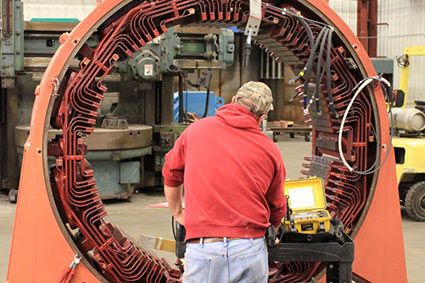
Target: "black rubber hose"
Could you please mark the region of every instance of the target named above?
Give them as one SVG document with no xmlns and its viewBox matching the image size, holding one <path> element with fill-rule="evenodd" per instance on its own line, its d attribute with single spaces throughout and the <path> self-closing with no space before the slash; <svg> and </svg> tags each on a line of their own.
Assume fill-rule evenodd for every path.
<svg viewBox="0 0 425 283">
<path fill-rule="evenodd" d="M 209 108 L 210 92 L 210 88 L 208 85 L 206 96 L 205 108 L 204 113 L 202 117 L 203 118 L 207 117 Z"/>
<path fill-rule="evenodd" d="M 309 86 L 311 76 L 312 76 L 314 64 L 314 57 L 318 48 L 320 44 L 319 44 L 322 38 L 326 28 L 323 28 L 316 38 L 316 41 L 310 52 L 310 55 L 308 60 L 304 69 L 304 97 L 308 99 L 309 100 L 314 99 L 314 92 L 311 97 L 308 97 L 307 94 Z M 304 105 L 304 109 L 308 108 L 310 104 L 308 101 L 307 105 Z"/>
<path fill-rule="evenodd" d="M 315 45 L 315 41 L 313 33 L 310 27 L 306 21 L 301 17 L 296 17 L 296 18 L 302 25 L 306 31 L 309 39 L 311 50 L 312 52 L 313 50 L 313 46 Z M 310 55 L 306 64 L 303 71 L 304 71 L 305 74 L 308 70 L 309 66 L 309 62 L 310 62 L 313 60 L 314 56 L 314 54 L 310 53 Z M 318 37 L 319 39 L 320 35 L 320 33 Z"/>
<path fill-rule="evenodd" d="M 332 42 L 332 38 L 334 30 L 331 28 L 328 35 L 327 44 L 326 66 L 327 91 L 329 100 L 329 103 L 332 113 L 335 117 L 335 118 L 339 118 L 339 116 L 336 112 L 336 107 L 335 107 L 333 95 L 332 90 L 332 81 L 331 66 L 331 62 Z"/>
<path fill-rule="evenodd" d="M 183 117 L 184 119 L 185 112 L 183 104 L 183 78 L 184 78 L 182 73 L 179 73 L 178 90 L 179 111 L 179 113 L 178 122 L 181 123 L 183 122 Z M 186 97 L 186 102 L 188 98 L 189 97 Z"/>
<path fill-rule="evenodd" d="M 324 28 L 325 30 L 323 36 L 321 40 L 319 52 L 317 59 L 316 78 L 316 89 L 313 95 L 313 98 L 315 101 L 316 110 L 319 115 L 321 115 L 320 106 L 320 96 L 321 84 L 326 66 L 322 68 L 322 63 L 326 40 L 329 32 L 329 28 Z"/>
<path fill-rule="evenodd" d="M 301 17 L 296 17 L 303 26 L 307 33 L 309 40 L 311 48 L 315 45 L 314 36 L 312 31 L 310 27 L 306 21 Z M 312 57 L 310 53 L 309 62 L 312 58 L 310 57 Z M 306 66 L 307 68 L 307 65 Z"/>
<path fill-rule="evenodd" d="M 306 93 L 308 89 L 308 87 L 310 80 L 312 72 L 314 59 L 314 56 L 318 47 L 319 47 L 319 44 L 324 32 L 325 32 L 325 28 L 323 28 L 316 38 L 316 42 L 313 44 L 311 49 L 309 58 L 304 69 L 304 92 Z M 311 32 L 310 28 L 308 27 L 310 31 Z"/>
<path fill-rule="evenodd" d="M 316 78 L 316 88 L 318 94 L 320 90 L 320 87 L 317 85 L 320 84 L 322 82 L 328 65 L 327 64 L 327 56 L 325 59 L 325 65 L 324 67 L 318 66 L 321 67 L 317 69 Z M 330 31 L 328 30 L 327 34 L 326 34 L 322 40 L 322 45 L 327 42 L 327 37 Z M 317 58 L 323 58 L 324 47 L 323 45 L 323 49 L 321 45 L 321 47 L 319 57 Z M 320 72 L 320 76 L 319 74 Z"/>
</svg>

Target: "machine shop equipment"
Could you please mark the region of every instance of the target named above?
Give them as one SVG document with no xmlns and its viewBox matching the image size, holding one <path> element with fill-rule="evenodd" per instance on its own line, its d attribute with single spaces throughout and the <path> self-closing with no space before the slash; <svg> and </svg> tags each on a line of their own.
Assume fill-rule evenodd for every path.
<svg viewBox="0 0 425 283">
<path fill-rule="evenodd" d="M 29 124 L 32 104 L 34 100 L 34 90 L 51 58 L 59 46 L 59 36 L 64 32 L 70 31 L 76 25 L 75 21 L 61 19 L 54 22 L 24 22 L 23 15 L 23 1 L 11 0 L 2 1 L 1 42 L 0 60 L 1 73 L 0 77 L 1 83 L 0 111 L 1 115 L 0 132 L 0 141 L 2 145 L 0 149 L 0 190 L 12 190 L 15 195 L 19 176 L 19 165 L 15 142 L 15 126 Z M 88 42 L 95 42 L 92 37 Z M 74 60 L 73 66 L 77 66 Z"/>
<path fill-rule="evenodd" d="M 2 7 L 0 41 L 0 51 L 1 55 L 0 66 L 1 94 L 0 92 L 0 179 L 0 189 L 5 188 L 16 188 L 17 184 L 16 173 L 16 155 L 14 151 L 10 151 L 6 145 L 13 144 L 14 137 L 13 132 L 17 117 L 13 115 L 15 107 L 17 103 L 15 87 L 15 79 L 17 74 L 23 71 L 24 67 L 23 42 L 23 7 L 21 1 L 2 1 Z"/>
<path fill-rule="evenodd" d="M 407 282 L 406 275 L 400 213 L 397 192 L 387 189 L 396 186 L 394 156 L 389 148 L 390 142 L 388 114 L 382 90 L 375 88 L 365 88 L 354 103 L 342 130 L 342 151 L 347 162 L 357 170 L 350 170 L 342 163 L 338 150 L 338 133 L 342 118 L 353 96 L 353 90 L 361 80 L 377 76 L 372 63 L 357 38 L 329 6 L 323 0 L 279 1 L 262 2 L 250 0 L 166 0 L 146 1 L 100 0 L 95 10 L 69 34 L 61 36 L 61 45 L 45 73 L 37 90 L 29 137 L 25 145 L 18 203 L 7 278 L 8 282 L 55 282 L 77 253 L 81 259 L 72 280 L 88 282 L 174 282 L 180 280 L 180 273 L 127 238 L 119 229 L 104 218 L 106 214 L 100 198 L 92 167 L 86 159 L 86 146 L 82 137 L 91 134 L 96 126 L 97 110 L 109 83 L 105 80 L 117 62 L 125 61 L 150 41 L 174 26 L 235 25 L 243 29 L 257 14 L 257 23 L 248 27 L 247 54 L 251 53 L 248 63 L 254 60 L 251 43 L 263 49 L 276 61 L 287 63 L 299 76 L 295 80 L 307 99 L 304 106 L 309 108 L 312 127 L 312 155 L 306 158 L 303 173 L 307 176 L 318 176 L 324 179 L 328 208 L 331 216 L 344 222 L 345 232 L 355 240 L 354 280 L 360 282 Z M 153 135 L 159 134 L 164 145 L 171 145 L 177 129 L 168 125 L 172 118 L 172 92 L 169 97 L 164 85 L 170 77 L 163 75 L 161 84 L 154 82 L 154 99 L 144 101 L 147 110 L 154 109 L 153 105 L 160 105 L 163 110 L 147 115 L 155 126 Z M 277 257 L 275 263 L 278 267 L 272 278 L 273 282 L 307 282 L 321 277 L 323 268 L 320 262 L 306 263 Z M 45 138 L 49 125 L 62 133 L 50 142 Z M 50 153 L 49 148 L 56 148 L 54 168 L 49 168 L 45 160 Z M 96 30 L 99 38 L 97 45 L 90 45 L 86 42 Z M 373 168 L 377 163 L 381 166 L 367 174 L 358 174 L 359 170 Z M 69 68 L 74 58 L 81 63 L 75 68 Z M 58 107 L 50 107 L 56 100 Z"/>
<path fill-rule="evenodd" d="M 171 97 L 175 91 L 173 87 L 175 79 L 181 73 L 190 74 L 202 70 L 219 70 L 230 67 L 233 63 L 235 50 L 235 36 L 231 29 L 215 27 L 205 28 L 175 26 L 160 36 L 153 39 L 127 59 L 116 63 L 111 71 L 105 78 L 108 83 L 108 91 L 104 96 L 93 136 L 88 137 L 88 156 L 95 175 L 101 185 L 99 190 L 102 199 L 113 198 L 129 198 L 136 188 L 161 186 L 162 182 L 160 173 L 163 162 L 163 156 L 172 146 L 174 140 L 186 125 L 173 123 L 172 114 L 160 114 L 162 107 L 160 100 L 163 95 L 170 99 L 165 107 L 172 104 Z M 9 201 L 16 202 L 18 180 L 24 145 L 29 132 L 30 112 L 34 99 L 33 93 L 48 63 L 60 45 L 61 35 L 71 30 L 78 24 L 78 20 L 68 19 L 35 19 L 28 22 L 23 21 L 21 1 L 4 1 L 5 12 L 9 15 L 3 25 L 8 24 L 13 19 L 10 33 L 2 35 L 2 53 L 4 57 L 12 59 L 2 60 L 2 100 L 1 107 L 2 122 L 0 138 L 2 142 L 0 168 L 1 189 L 9 189 Z M 87 55 L 92 47 L 99 43 L 99 33 L 94 32 L 86 41 L 83 53 Z M 74 58 L 70 63 L 72 68 L 78 68 L 80 62 L 79 58 Z M 16 52 L 9 55 L 8 46 L 13 43 Z M 49 136 L 51 141 L 58 132 L 51 128 Z M 170 143 L 164 143 L 170 136 L 169 131 L 174 131 L 174 136 Z M 167 125 L 167 132 L 163 138 L 162 125 Z M 107 149 L 99 145 L 110 139 Z M 127 94 L 120 97 L 119 92 Z M 152 104 L 143 102 L 148 99 Z"/>
<path fill-rule="evenodd" d="M 206 111 L 207 116 L 213 116 L 220 107 L 224 105 L 224 98 L 217 96 L 212 90 L 208 95 L 207 91 L 184 91 L 183 94 L 182 105 L 183 103 L 183 111 L 195 114 L 198 117 L 202 117 L 205 113 L 205 103 L 209 94 L 209 100 L 207 112 Z M 174 95 L 174 106 L 173 113 L 175 122 L 179 122 L 180 103 L 179 98 L 179 94 L 177 91 Z"/>
<path fill-rule="evenodd" d="M 235 43 L 234 34 L 232 30 L 224 28 L 216 29 L 216 33 L 206 33 L 200 29 L 180 28 L 169 28 L 167 32 L 149 42 L 124 63 L 118 63 L 119 71 L 124 72 L 129 72 L 135 79 L 156 80 L 161 80 L 161 74 L 166 73 L 174 72 L 178 69 L 190 70 L 207 68 L 209 69 L 230 67 L 233 63 L 234 59 Z"/>
<path fill-rule="evenodd" d="M 90 149 L 86 156 L 92 167 L 98 183 L 102 188 L 99 192 L 102 199 L 129 199 L 135 190 L 135 185 L 142 182 L 142 167 L 145 155 L 152 155 L 152 149 L 153 127 L 146 125 L 128 124 L 126 119 L 115 115 L 115 110 L 119 102 L 120 93 L 115 92 L 111 93 L 105 93 L 99 112 L 98 126 L 94 130 L 92 134 L 84 138 L 85 142 Z M 30 128 L 29 126 L 16 126 L 16 143 L 18 147 L 19 160 L 21 160 L 25 143 L 28 137 Z M 48 132 L 48 139 L 51 143 L 61 131 L 51 128 Z M 54 159 L 56 148 L 52 146 L 49 150 L 50 160 L 50 166 L 54 165 Z"/>
</svg>

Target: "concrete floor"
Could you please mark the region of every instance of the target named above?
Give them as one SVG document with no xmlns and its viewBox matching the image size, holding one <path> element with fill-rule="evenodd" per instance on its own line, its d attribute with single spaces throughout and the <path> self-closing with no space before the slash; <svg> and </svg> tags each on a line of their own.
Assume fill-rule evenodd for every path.
<svg viewBox="0 0 425 283">
<path fill-rule="evenodd" d="M 109 213 L 108 220 L 122 228 L 128 235 L 136 239 L 142 234 L 146 234 L 171 238 L 172 236 L 170 221 L 170 216 L 167 209 L 161 208 L 150 208 L 149 205 L 166 201 L 161 192 L 144 192 L 133 196 L 132 202 L 122 201 L 110 201 L 106 203 L 106 208 Z M 425 243 L 424 239 L 425 231 L 425 223 L 418 223 L 409 219 L 403 215 L 403 229 L 409 282 L 414 283 L 424 282 L 425 274 Z M 0 282 L 4 281 L 7 270 L 8 255 L 13 223 L 15 209 L 15 205 L 8 203 L 6 195 L 0 195 Z M 305 153 L 309 152 L 310 148 L 310 143 L 306 143 L 302 138 L 291 139 L 287 138 L 282 138 L 278 145 L 286 162 L 287 174 L 289 178 L 298 178 L 300 167 Z M 161 253 L 159 254 L 170 261 L 174 260 L 173 254 Z"/>
</svg>

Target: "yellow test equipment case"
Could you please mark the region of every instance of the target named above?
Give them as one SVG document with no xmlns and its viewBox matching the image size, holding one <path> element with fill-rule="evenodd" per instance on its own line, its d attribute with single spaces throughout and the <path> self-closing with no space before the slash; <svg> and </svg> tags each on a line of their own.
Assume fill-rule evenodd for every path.
<svg viewBox="0 0 425 283">
<path fill-rule="evenodd" d="M 306 178 L 308 179 L 290 180 L 286 181 L 284 187 L 284 193 L 287 198 L 288 204 L 287 202 L 288 211 L 287 215 L 283 222 L 286 231 L 288 231 L 305 234 L 311 234 L 326 233 L 330 231 L 331 225 L 330 221 L 331 217 L 329 213 L 326 209 L 327 205 L 323 179 L 319 178 Z"/>
</svg>

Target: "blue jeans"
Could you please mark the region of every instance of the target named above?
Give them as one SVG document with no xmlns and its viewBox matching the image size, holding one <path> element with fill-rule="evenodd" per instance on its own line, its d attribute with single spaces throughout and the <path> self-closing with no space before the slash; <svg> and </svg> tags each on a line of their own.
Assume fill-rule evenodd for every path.
<svg viewBox="0 0 425 283">
<path fill-rule="evenodd" d="M 267 282 L 268 278 L 268 254 L 266 244 L 262 237 L 257 239 L 247 239 L 229 240 L 222 242 L 208 243 L 200 244 L 188 243 L 185 256 L 185 271 L 183 275 L 183 283 L 220 283 L 241 282 L 246 283 L 250 282 L 255 283 L 260 283 Z"/>
</svg>

